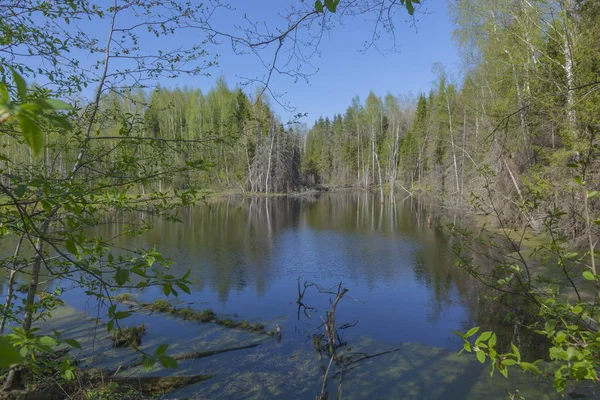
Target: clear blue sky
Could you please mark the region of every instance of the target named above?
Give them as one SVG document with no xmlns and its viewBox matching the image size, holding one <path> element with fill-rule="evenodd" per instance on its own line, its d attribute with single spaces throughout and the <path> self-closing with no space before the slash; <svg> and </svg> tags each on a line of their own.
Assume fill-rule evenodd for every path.
<svg viewBox="0 0 600 400">
<path fill-rule="evenodd" d="M 272 79 L 272 90 L 278 93 L 287 93 L 283 99 L 297 108 L 297 112 L 308 113 L 308 117 L 302 120 L 310 125 L 320 116 L 331 116 L 335 113 L 344 112 L 353 97 L 358 95 L 363 100 L 372 89 L 377 95 L 384 95 L 388 92 L 395 94 L 428 92 L 436 76 L 432 68 L 434 63 L 441 62 L 450 74 L 459 75 L 459 56 L 452 38 L 453 25 L 447 12 L 447 0 L 431 0 L 426 3 L 426 13 L 417 16 L 417 30 L 402 15 L 397 18 L 397 41 L 400 52 L 382 54 L 373 48 L 365 53 L 359 51 L 365 41 L 372 35 L 373 23 L 362 17 L 347 20 L 346 25 L 336 27 L 330 34 L 326 34 L 321 46 L 322 55 L 311 60 L 314 66 L 319 68 L 319 72 L 310 78 L 309 84 L 303 81 L 295 82 L 287 77 L 277 76 Z M 264 69 L 253 56 L 233 56 L 228 43 L 212 49 L 222 55 L 218 66 L 211 71 L 212 77 L 187 77 L 164 83 L 167 87 L 186 85 L 208 90 L 219 75 L 223 76 L 231 87 L 242 81 L 241 77 L 263 76 Z M 230 0 L 238 9 L 234 12 L 221 13 L 216 20 L 225 25 L 241 22 L 245 12 L 250 19 L 265 20 L 280 27 L 282 21 L 276 13 L 285 10 L 292 0 Z M 292 115 L 273 102 L 274 108 L 284 122 Z"/>
<path fill-rule="evenodd" d="M 383 54 L 374 49 L 361 53 L 364 42 L 372 37 L 374 23 L 361 16 L 345 19 L 345 25 L 336 27 L 325 35 L 320 45 L 321 55 L 312 58 L 311 63 L 320 70 L 309 78 L 309 84 L 302 80 L 295 82 L 290 77 L 273 75 L 271 89 L 277 93 L 286 93 L 281 99 L 297 108 L 293 114 L 271 101 L 275 111 L 285 123 L 296 113 L 309 113 L 302 121 L 310 125 L 320 116 L 332 116 L 336 113 L 343 113 L 356 95 L 364 100 L 371 90 L 381 97 L 388 93 L 399 94 L 428 92 L 437 75 L 432 68 L 435 63 L 442 63 L 450 76 L 460 76 L 459 57 L 457 48 L 452 39 L 453 26 L 447 11 L 448 0 L 427 0 L 422 8 L 424 12 L 417 15 L 416 29 L 409 21 L 408 13 L 399 7 L 396 21 L 398 52 Z M 264 76 L 266 70 L 256 57 L 249 55 L 240 56 L 233 53 L 229 42 L 225 41 L 220 45 L 209 45 L 205 46 L 211 57 L 220 53 L 219 65 L 209 70 L 211 76 L 184 76 L 171 80 L 161 80 L 159 85 L 170 88 L 186 86 L 201 89 L 205 92 L 214 86 L 217 77 L 223 76 L 231 88 L 249 78 Z M 244 14 L 252 21 L 264 21 L 268 29 L 283 28 L 287 24 L 279 14 L 288 10 L 291 4 L 300 4 L 301 0 L 227 0 L 236 10 L 220 10 L 214 15 L 213 26 L 227 32 L 235 32 L 235 25 L 246 25 Z M 204 39 L 203 32 L 186 28 L 174 36 L 157 38 L 147 34 L 140 36 L 141 54 L 147 54 L 161 50 L 171 50 L 196 45 Z M 104 43 L 110 21 L 106 19 L 81 28 Z M 72 54 L 83 63 L 90 63 L 97 59 L 85 54 Z M 130 26 L 137 22 L 121 16 L 116 25 Z M 312 10 L 313 0 L 306 0 L 305 6 Z M 94 89 L 90 87 L 82 94 L 87 97 Z M 382 47 L 389 46 L 390 42 L 383 39 Z M 251 88 L 244 88 L 248 92 L 256 92 Z"/>
</svg>

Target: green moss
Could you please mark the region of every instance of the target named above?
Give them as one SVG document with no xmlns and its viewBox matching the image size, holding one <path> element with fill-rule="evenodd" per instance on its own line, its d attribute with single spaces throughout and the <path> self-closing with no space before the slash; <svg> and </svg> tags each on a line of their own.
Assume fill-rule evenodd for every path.
<svg viewBox="0 0 600 400">
<path fill-rule="evenodd" d="M 202 311 L 197 315 L 197 319 L 202 322 L 208 322 L 217 321 L 217 317 L 215 313 L 210 309 L 207 309 Z"/>
<path fill-rule="evenodd" d="M 230 318 L 220 319 L 213 310 L 209 309 L 198 311 L 196 311 L 188 307 L 186 308 L 178 308 L 171 305 L 167 300 L 162 299 L 158 299 L 153 303 L 139 305 L 145 309 L 154 312 L 160 312 L 169 314 L 187 320 L 197 321 L 203 323 L 212 322 L 227 328 L 235 328 L 257 333 L 263 333 L 273 335 L 273 332 L 267 332 L 264 325 L 260 323 L 252 324 L 245 320 L 241 322 L 236 322 Z"/>
<path fill-rule="evenodd" d="M 119 348 L 128 346 L 133 345 L 140 346 L 142 339 L 146 332 L 146 326 L 147 325 L 143 324 L 139 326 L 132 326 L 125 328 L 116 328 L 111 332 L 110 337 L 113 347 Z"/>
<path fill-rule="evenodd" d="M 113 300 L 119 302 L 132 301 L 134 298 L 132 294 L 128 293 L 119 293 L 113 297 Z"/>
<path fill-rule="evenodd" d="M 108 384 L 92 388 L 87 391 L 84 396 L 84 400 L 111 400 L 115 399 L 126 400 L 140 400 L 145 398 L 140 392 L 129 386 L 117 384 L 113 382 L 108 383 Z"/>
<path fill-rule="evenodd" d="M 144 305 L 143 307 L 151 311 L 160 312 L 170 312 L 173 308 L 170 303 L 166 300 L 162 299 L 158 299 L 153 303 Z"/>
<path fill-rule="evenodd" d="M 186 320 L 187 320 L 195 319 L 196 314 L 195 311 L 189 308 L 184 308 L 180 309 L 173 309 L 174 313 L 178 316 Z"/>
</svg>

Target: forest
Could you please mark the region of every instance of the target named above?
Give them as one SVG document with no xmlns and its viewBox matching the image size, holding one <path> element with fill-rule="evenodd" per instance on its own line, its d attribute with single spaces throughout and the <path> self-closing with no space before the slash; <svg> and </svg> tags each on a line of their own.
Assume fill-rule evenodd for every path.
<svg viewBox="0 0 600 400">
<path fill-rule="evenodd" d="M 572 380 L 598 382 L 600 343 L 600 275 L 595 267 L 600 229 L 600 2 L 593 0 L 457 0 L 448 5 L 461 58 L 460 70 L 435 63 L 436 79 L 427 93 L 357 93 L 344 111 L 318 117 L 310 128 L 303 124 L 303 112 L 286 122 L 274 110 L 281 101 L 273 87 L 273 74 L 297 82 L 318 72 L 306 54 L 318 55 L 326 36 L 354 17 L 376 22 L 371 41 L 396 38 L 395 23 L 419 24 L 414 14 L 428 4 L 415 0 L 324 0 L 295 2 L 276 20 L 258 23 L 243 16 L 243 25 L 220 29 L 213 16 L 223 10 L 238 18 L 236 8 L 214 2 L 115 0 L 113 5 L 80 0 L 9 2 L 0 6 L 0 237 L 1 241 L 0 376 L 4 381 L 3 392 L 17 393 L 28 378 L 57 390 L 79 381 L 95 385 L 120 378 L 118 369 L 89 375 L 65 354 L 83 345 L 57 331 L 42 334 L 36 328 L 64 307 L 61 284 L 72 284 L 98 303 L 98 318 L 115 343 L 131 343 L 137 359 L 125 368 L 175 368 L 187 355 L 170 356 L 169 342 L 147 351 L 118 336 L 128 331 L 123 322 L 134 314 L 115 297 L 150 289 L 166 298 L 193 295 L 192 272 L 172 273 L 173 261 L 160 252 L 160 238 L 145 246 L 122 247 L 119 239 L 141 237 L 163 223 L 194 219 L 194 206 L 217 192 L 252 200 L 248 219 L 240 206 L 232 213 L 240 224 L 221 231 L 235 236 L 241 252 L 247 250 L 245 235 L 260 235 L 260 275 L 269 270 L 267 252 L 297 223 L 318 231 L 318 242 L 327 232 L 320 222 L 339 223 L 326 216 L 352 210 L 347 226 L 358 229 L 360 216 L 371 231 L 365 237 L 376 238 L 374 197 L 379 206 L 379 228 L 386 214 L 394 228 L 398 202 L 415 201 L 419 217 L 406 223 L 424 242 L 448 233 L 456 266 L 485 289 L 499 310 L 510 310 L 509 330 L 526 327 L 544 339 L 545 360 L 521 360 L 519 334 L 498 344 L 497 334 L 474 327 L 459 335 L 464 350 L 506 377 L 510 367 L 553 379 L 554 388 L 561 393 Z M 329 368 L 342 365 L 336 376 L 344 376 L 342 340 L 336 336 L 335 307 L 348 290 L 339 283 L 335 292 L 306 281 L 303 293 L 297 277 L 299 306 L 308 286 L 336 297 L 323 320 L 319 361 L 328 360 L 318 400 L 326 399 Z M 227 77 L 212 78 L 220 48 L 228 47 L 235 56 L 254 56 L 264 68 L 264 76 L 232 84 Z M 270 332 L 265 326 L 173 306 L 159 298 L 157 311 L 282 340 L 279 323 Z M 333 201 L 317 213 L 300 211 L 310 205 L 285 203 L 274 212 L 268 195 L 338 190 L 353 192 L 349 201 Z M 536 272 L 522 245 L 529 234 L 544 242 L 531 253 L 542 266 L 556 267 L 561 279 Z M 431 222 L 432 209 L 442 209 L 456 221 L 467 215 L 479 222 L 478 233 L 459 223 Z M 212 90 L 171 84 L 168 79 L 183 76 L 215 80 Z M 241 261 L 221 262 L 225 271 L 216 280 L 228 288 Z M 470 246 L 474 241 L 486 253 L 505 252 L 482 267 Z M 197 229 L 209 253 L 216 228 Z M 436 272 L 436 283 L 450 286 L 454 272 Z M 229 203 L 217 210 L 216 225 L 230 218 Z M 170 242 L 175 249 L 182 231 L 173 229 Z M 186 377 L 195 383 L 214 377 L 202 374 Z M 125 215 L 135 215 L 135 225 L 117 221 Z M 180 41 L 191 32 L 199 37 L 195 43 Z M 196 214 L 209 220 L 214 216 L 209 208 Z M 359 272 L 376 256 L 368 254 Z M 210 350 L 199 355 L 206 357 L 223 352 Z M 548 370 L 540 369 L 546 361 L 554 362 Z M 164 39 L 165 50 L 153 46 Z M 295 214 L 284 227 L 287 212 Z M 301 213 L 313 223 L 298 220 Z M 113 229 L 98 233 L 107 224 Z"/>
<path fill-rule="evenodd" d="M 462 0 L 451 4 L 451 15 L 456 24 L 455 37 L 463 55 L 464 69 L 460 77 L 451 78 L 442 65 L 436 65 L 437 81 L 430 91 L 411 98 L 388 95 L 382 98 L 370 92 L 363 103 L 357 96 L 346 110 L 328 118 L 320 118 L 308 133 L 302 168 L 306 181 L 329 185 L 345 185 L 376 190 L 380 189 L 392 198 L 417 193 L 433 198 L 445 205 L 492 213 L 492 203 L 502 216 L 541 231 L 546 210 L 559 208 L 568 214 L 563 220 L 562 231 L 572 239 L 585 237 L 589 229 L 597 229 L 579 217 L 591 209 L 599 210 L 594 194 L 599 185 L 598 142 L 600 101 L 598 90 L 600 54 L 600 4 L 594 1 L 536 2 L 519 1 L 507 2 Z M 587 190 L 580 189 L 583 181 Z"/>
</svg>

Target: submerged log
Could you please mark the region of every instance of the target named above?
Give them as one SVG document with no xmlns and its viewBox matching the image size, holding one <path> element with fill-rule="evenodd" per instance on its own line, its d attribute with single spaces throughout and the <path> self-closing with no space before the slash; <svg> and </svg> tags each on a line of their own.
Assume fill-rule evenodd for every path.
<svg viewBox="0 0 600 400">
<path fill-rule="evenodd" d="M 145 394 L 161 393 L 198 383 L 211 378 L 216 375 L 200 374 L 197 375 L 185 376 L 155 377 L 119 377 L 119 376 L 107 378 L 108 382 L 113 382 L 122 385 L 127 385 Z"/>
<path fill-rule="evenodd" d="M 249 349 L 259 346 L 262 343 L 254 343 L 247 345 L 227 348 L 216 350 L 200 352 L 189 353 L 175 356 L 171 357 L 177 361 L 191 359 L 197 359 L 234 351 Z M 121 371 L 136 367 L 143 365 L 141 361 L 136 362 L 122 366 L 108 374 L 113 375 Z"/>
</svg>

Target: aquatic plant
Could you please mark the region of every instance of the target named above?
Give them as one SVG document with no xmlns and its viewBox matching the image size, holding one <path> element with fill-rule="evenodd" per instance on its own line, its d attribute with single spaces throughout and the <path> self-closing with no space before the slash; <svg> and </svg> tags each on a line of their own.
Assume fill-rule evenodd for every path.
<svg viewBox="0 0 600 400">
<path fill-rule="evenodd" d="M 114 296 L 113 299 L 114 300 L 118 302 L 122 302 L 131 301 L 135 298 L 134 297 L 131 293 L 129 293 L 123 292 L 125 293 L 120 293 Z"/>
<path fill-rule="evenodd" d="M 143 324 L 139 326 L 132 326 L 124 328 L 117 328 L 110 332 L 110 338 L 112 342 L 113 347 L 118 348 L 126 347 L 131 345 L 140 346 L 142 339 L 146 332 L 146 326 L 147 325 Z"/>
<path fill-rule="evenodd" d="M 153 303 L 143 305 L 143 307 L 151 311 L 162 312 L 168 312 L 173 308 L 170 303 L 166 300 L 162 299 L 158 299 Z"/>
</svg>

